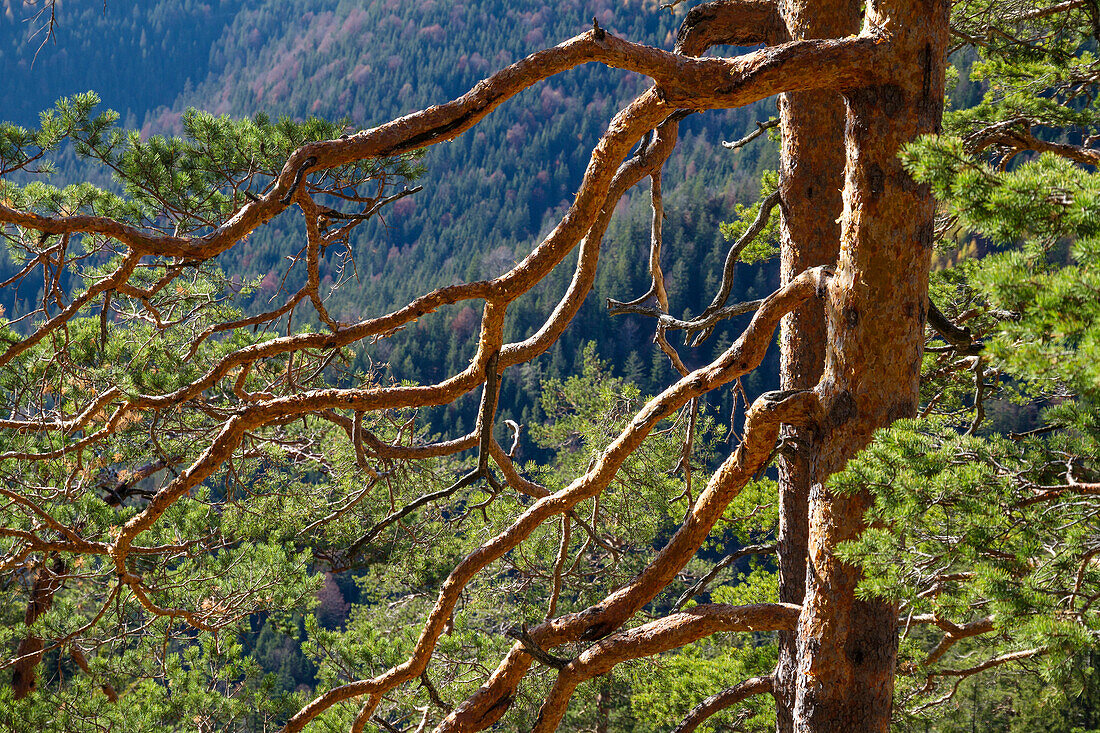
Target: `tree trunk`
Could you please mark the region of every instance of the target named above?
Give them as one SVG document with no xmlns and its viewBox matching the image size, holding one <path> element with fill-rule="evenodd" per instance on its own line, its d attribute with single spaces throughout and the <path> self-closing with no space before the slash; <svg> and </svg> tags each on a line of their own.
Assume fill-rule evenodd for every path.
<svg viewBox="0 0 1100 733">
<path fill-rule="evenodd" d="M 836 275 L 828 286 L 826 317 L 828 334 L 825 370 L 817 389 L 824 415 L 811 490 L 806 593 L 798 627 L 794 730 L 815 733 L 889 730 L 897 645 L 895 603 L 856 601 L 854 590 L 860 578 L 859 570 L 838 560 L 836 546 L 862 533 L 870 496 L 866 493 L 836 495 L 824 482 L 870 441 L 874 430 L 916 413 L 933 227 L 933 201 L 927 188 L 914 183 L 897 158 L 901 147 L 921 134 L 937 131 L 942 111 L 948 7 L 944 0 L 889 0 L 867 8 L 867 24 L 885 30 L 892 43 L 892 81 L 847 92 L 847 157 L 840 253 Z"/>
<path fill-rule="evenodd" d="M 779 185 L 781 193 L 781 278 L 784 285 L 807 268 L 834 264 L 838 256 L 845 159 L 844 145 L 845 109 L 842 97 L 831 90 L 780 94 L 779 105 L 782 136 Z M 818 445 L 814 429 L 786 425 L 781 433 L 789 448 L 778 458 L 780 522 L 778 535 L 779 601 L 802 605 L 804 595 L 812 456 Z M 825 359 L 826 327 L 820 303 L 810 302 L 790 313 L 782 322 L 780 365 L 781 390 L 809 389 L 818 383 Z M 860 5 L 852 0 L 819 0 L 811 6 L 807 1 L 781 2 L 781 12 L 791 40 L 843 37 L 859 31 Z M 797 661 L 796 634 L 780 631 L 778 660 L 773 688 L 778 733 L 792 732 Z"/>
<path fill-rule="evenodd" d="M 28 630 L 27 634 L 18 646 L 12 677 L 13 697 L 17 700 L 22 699 L 31 694 L 36 689 L 38 668 L 42 658 L 44 647 L 44 640 L 30 629 L 40 616 L 50 609 L 55 594 L 61 587 L 61 577 L 65 572 L 65 564 L 58 556 L 51 563 L 46 559 L 36 568 L 29 601 L 25 613 L 24 623 Z"/>
<path fill-rule="evenodd" d="M 609 733 L 610 727 L 610 714 L 612 706 L 611 693 L 611 684 L 610 679 L 606 676 L 601 676 L 598 681 L 598 690 L 596 696 L 596 724 L 595 733 Z"/>
</svg>

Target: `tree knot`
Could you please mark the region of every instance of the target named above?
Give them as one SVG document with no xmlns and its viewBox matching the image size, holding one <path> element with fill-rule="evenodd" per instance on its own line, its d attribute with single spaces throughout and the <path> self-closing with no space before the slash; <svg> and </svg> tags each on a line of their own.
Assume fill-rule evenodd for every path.
<svg viewBox="0 0 1100 733">
<path fill-rule="evenodd" d="M 544 650 L 528 633 L 526 623 L 510 628 L 505 632 L 507 636 L 520 642 L 526 653 L 545 665 L 560 671 L 570 664 L 571 660 L 555 656 Z"/>
</svg>

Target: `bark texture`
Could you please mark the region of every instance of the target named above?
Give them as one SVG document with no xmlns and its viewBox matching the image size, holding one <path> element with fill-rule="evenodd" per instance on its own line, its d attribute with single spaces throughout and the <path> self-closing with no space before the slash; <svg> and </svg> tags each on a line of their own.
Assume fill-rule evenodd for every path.
<svg viewBox="0 0 1100 733">
<path fill-rule="evenodd" d="M 843 98 L 836 92 L 823 90 L 782 94 L 778 101 L 782 138 L 779 177 L 781 199 L 781 281 L 785 283 L 805 269 L 835 263 L 838 257 L 845 161 L 844 136 L 846 113 Z M 778 535 L 779 597 L 782 602 L 802 604 L 805 589 L 808 533 L 808 511 L 813 459 L 819 438 L 816 426 L 785 426 L 781 437 L 789 447 L 778 457 L 780 522 Z M 825 360 L 826 328 L 823 310 L 814 305 L 797 308 L 783 319 L 780 342 L 780 380 L 782 389 L 809 389 L 818 383 Z M 860 5 L 852 0 L 784 0 L 780 10 L 789 37 L 796 40 L 844 37 L 859 31 Z M 793 631 L 781 631 L 773 691 L 776 702 L 776 725 L 778 733 L 792 732 L 798 645 Z"/>
<path fill-rule="evenodd" d="M 29 695 L 37 688 L 38 676 L 38 666 L 41 661 L 45 648 L 44 639 L 31 629 L 37 620 L 51 608 L 55 594 L 61 586 L 61 577 L 65 572 L 65 565 L 60 558 L 55 557 L 52 561 L 45 561 L 36 568 L 30 596 L 30 600 L 25 611 L 24 624 L 29 631 L 17 648 L 16 659 L 12 674 L 13 697 L 17 701 Z"/>
<path fill-rule="evenodd" d="M 82 308 L 115 292 L 138 298 L 144 291 L 134 273 L 165 257 L 200 262 L 226 251 L 295 202 L 306 216 L 308 284 L 277 311 L 221 326 L 226 330 L 276 318 L 299 304 L 311 305 L 328 329 L 276 338 L 229 352 L 189 382 L 168 393 L 126 394 L 115 388 L 95 398 L 75 417 L 9 418 L 0 430 L 85 432 L 55 451 L 0 453 L 0 460 L 47 461 L 95 447 L 135 414 L 178 409 L 224 387 L 227 420 L 212 425 L 198 455 L 110 534 L 86 539 L 18 492 L 0 486 L 0 496 L 42 521 L 56 540 L 23 531 L 24 547 L 10 562 L 22 563 L 33 552 L 91 554 L 109 557 L 122 588 L 151 614 L 200 629 L 215 629 L 218 619 L 203 609 L 159 607 L 155 588 L 132 569 L 135 556 L 189 551 L 189 546 L 143 547 L 140 539 L 168 510 L 230 461 L 250 434 L 313 415 L 342 426 L 364 465 L 366 453 L 405 459 L 479 447 L 478 470 L 456 483 L 485 477 L 492 459 L 511 488 L 532 498 L 505 527 L 456 564 L 441 585 L 409 656 L 385 671 L 326 690 L 291 717 L 284 730 L 297 732 L 334 705 L 362 697 L 353 730 L 363 730 L 391 690 L 423 677 L 469 583 L 551 520 L 593 531 L 576 516 L 577 504 L 601 495 L 641 443 L 680 408 L 756 369 L 785 316 L 783 391 L 762 395 L 747 412 L 743 440 L 706 484 L 677 531 L 641 571 L 585 610 L 547 619 L 525 633 L 479 690 L 449 711 L 437 731 L 480 731 L 500 721 L 536 658 L 559 671 L 535 729 L 556 729 L 578 684 L 608 672 L 621 661 L 657 654 L 718 632 L 775 630 L 784 634 L 777 675 L 749 681 L 692 713 L 693 726 L 719 708 L 753 694 L 775 691 L 782 732 L 887 731 L 896 653 L 896 610 L 891 604 L 855 602 L 859 571 L 837 560 L 836 546 L 862 532 L 867 495 L 834 496 L 825 482 L 883 426 L 915 413 L 932 233 L 932 201 L 900 168 L 898 148 L 939 125 L 947 28 L 947 0 L 885 0 L 866 9 L 861 33 L 854 34 L 857 9 L 849 0 L 786 0 L 786 6 L 757 0 L 717 0 L 690 12 L 674 53 L 632 43 L 600 28 L 536 53 L 488 77 L 458 99 L 337 140 L 308 143 L 292 153 L 270 188 L 202 237 L 166 236 L 96 215 L 46 217 L 0 205 L 0 222 L 51 235 L 99 234 L 117 243 L 118 264 L 32 332 L 0 353 L 0 367 L 61 329 Z M 676 121 L 691 111 L 747 104 L 782 92 L 784 284 L 754 306 L 756 314 L 739 339 L 712 363 L 688 373 L 643 406 L 572 483 L 554 493 L 521 477 L 492 434 L 500 372 L 543 353 L 557 340 L 592 288 L 602 235 L 622 193 L 645 176 L 654 178 L 655 221 L 659 222 L 659 175 L 676 137 Z M 522 261 L 496 279 L 448 286 L 424 294 L 391 313 L 345 325 L 329 318 L 320 295 L 319 256 L 327 241 L 308 188 L 309 176 L 348 163 L 392 155 L 455 138 L 512 96 L 553 74 L 593 61 L 647 75 L 656 83 L 615 116 L 593 153 L 575 199 L 560 222 Z M 742 488 L 769 465 L 783 424 L 800 449 L 784 464 L 780 547 L 781 603 L 756 606 L 700 605 L 623 630 L 680 575 Z M 302 389 L 270 394 L 245 392 L 247 370 L 281 356 L 333 350 L 401 329 L 443 305 L 484 301 L 476 351 L 466 368 L 434 384 Z M 387 446 L 362 435 L 362 413 L 450 403 L 482 386 L 482 406 L 474 433 L 428 446 Z M 568 291 L 540 328 L 523 342 L 504 342 L 507 307 L 541 282 L 578 246 L 578 263 Z M 26 619 L 29 627 L 50 605 L 63 565 L 36 578 Z M 16 688 L 30 692 L 45 642 L 29 634 L 17 671 Z M 766 44 L 765 48 L 731 58 L 698 57 L 711 44 Z M 364 543 L 405 514 L 455 489 L 416 499 L 365 533 Z M 653 285 L 665 317 L 669 306 L 656 268 Z M 547 650 L 574 643 L 571 660 L 553 656 Z M 845 156 L 844 196 L 838 196 L 841 149 Z M 642 138 L 650 141 L 631 159 L 628 152 Z M 654 231 L 654 262 L 659 263 L 659 231 Z"/>
<path fill-rule="evenodd" d="M 854 591 L 860 577 L 858 569 L 840 561 L 835 552 L 839 544 L 860 535 L 870 498 L 867 494 L 838 495 L 824 482 L 870 441 L 874 430 L 916 413 L 933 225 L 933 201 L 927 188 L 917 185 L 903 169 L 897 154 L 901 146 L 922 134 L 937 131 L 942 110 L 948 5 L 945 1 L 890 0 L 868 8 L 866 24 L 881 30 L 892 50 L 886 68 L 892 81 L 846 92 L 848 115 L 846 139 L 847 160 L 840 254 L 836 275 L 829 284 L 826 311 L 828 343 L 824 374 L 818 388 L 824 420 L 810 500 L 809 564 L 805 598 L 798 628 L 798 668 L 794 716 L 794 730 L 809 733 L 839 733 L 843 731 L 888 731 L 897 648 L 896 609 L 892 603 L 856 601 Z"/>
</svg>

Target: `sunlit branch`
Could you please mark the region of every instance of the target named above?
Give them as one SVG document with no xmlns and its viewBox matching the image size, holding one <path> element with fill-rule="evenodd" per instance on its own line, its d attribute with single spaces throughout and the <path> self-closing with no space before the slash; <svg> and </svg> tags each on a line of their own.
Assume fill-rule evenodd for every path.
<svg viewBox="0 0 1100 733">
<path fill-rule="evenodd" d="M 577 503 L 602 493 L 626 460 L 660 421 L 670 416 L 691 399 L 737 378 L 755 367 L 762 358 L 782 316 L 816 294 L 828 272 L 820 269 L 804 273 L 767 299 L 742 336 L 713 363 L 686 376 L 647 403 L 628 426 L 594 462 L 589 470 L 566 488 L 537 501 L 500 534 L 481 545 L 456 566 L 444 584 L 409 659 L 375 678 L 346 684 L 319 696 L 290 720 L 284 730 L 297 731 L 316 715 L 341 700 L 392 688 L 419 675 L 426 666 L 436 642 L 468 582 L 487 565 L 517 546 L 548 518 L 570 511 Z M 695 551 L 725 506 L 767 457 L 778 433 L 779 421 L 796 422 L 798 413 L 811 409 L 812 394 L 765 402 L 748 416 L 749 424 L 762 423 L 768 426 L 762 430 L 746 429 L 746 441 L 715 475 L 685 525 L 639 578 L 616 595 L 618 599 L 602 606 L 611 613 L 573 614 L 533 629 L 532 636 L 544 647 L 549 639 L 555 646 L 569 636 L 599 638 L 601 628 L 612 630 L 622 623 L 606 617 L 628 616 L 667 583 L 663 575 L 676 572 Z M 454 711 L 448 720 L 467 715 L 471 705 L 478 705 L 479 695 Z"/>
<path fill-rule="evenodd" d="M 749 679 L 709 697 L 690 711 L 672 733 L 691 733 L 712 716 L 726 709 L 742 702 L 749 697 L 760 694 L 771 693 L 773 689 L 773 679 L 769 677 L 755 677 Z"/>
<path fill-rule="evenodd" d="M 800 609 L 798 605 L 777 603 L 740 606 L 717 604 L 704 604 L 608 637 L 590 647 L 562 669 L 539 711 L 532 733 L 552 733 L 564 716 L 569 700 L 579 683 L 610 671 L 616 664 L 632 659 L 649 656 L 678 647 L 719 632 L 752 632 L 790 630 L 795 627 Z"/>
</svg>

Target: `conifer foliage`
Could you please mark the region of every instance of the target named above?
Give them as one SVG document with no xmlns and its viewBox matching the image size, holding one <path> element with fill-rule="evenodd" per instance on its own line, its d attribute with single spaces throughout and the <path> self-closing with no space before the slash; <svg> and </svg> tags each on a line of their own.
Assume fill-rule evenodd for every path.
<svg viewBox="0 0 1100 733">
<path fill-rule="evenodd" d="M 843 8 L 853 27 L 820 39 L 806 20 L 814 3 L 716 0 L 688 11 L 673 49 L 639 45 L 600 25 L 500 69 L 457 98 L 364 131 L 333 122 L 185 114 L 180 138 L 141 138 L 85 94 L 61 100 L 36 129 L 0 125 L 0 226 L 16 271 L 3 285 L 18 294 L 0 332 L 0 588 L 0 662 L 12 678 L 0 691 L 0 724 L 15 730 L 481 730 L 499 723 L 512 729 L 702 730 L 734 715 L 737 725 L 814 733 L 887 730 L 893 721 L 949 715 L 959 687 L 980 672 L 1038 663 L 1047 678 L 1087 685 L 1100 587 L 1094 496 L 1100 493 L 1100 253 L 1093 174 L 1096 8 L 1088 2 L 957 4 L 891 0 Z M 608 121 L 575 197 L 553 231 L 496 277 L 428 288 L 392 311 L 344 322 L 325 306 L 333 290 L 357 273 L 353 231 L 418 193 L 419 151 L 467 133 L 507 98 L 589 61 L 645 75 L 655 82 Z M 662 171 L 688 114 L 750 104 L 781 93 L 783 165 L 760 205 L 743 211 L 722 273 L 664 273 Z M 652 207 L 648 292 L 608 308 L 648 316 L 650 339 L 678 376 L 651 398 L 612 374 L 591 348 L 576 356 L 577 375 L 544 379 L 533 359 L 555 346 L 593 288 L 603 237 L 625 191 L 647 179 Z M 443 307 L 476 345 L 465 367 L 428 382 L 395 381 L 369 359 L 374 343 L 417 328 Z M 828 260 L 791 271 L 770 296 L 730 305 L 736 260 L 775 254 L 752 237 L 774 230 L 777 209 L 784 264 L 811 259 L 804 233 L 836 226 Z M 701 402 L 709 392 L 736 389 L 762 361 L 783 318 L 798 311 L 781 338 L 786 364 L 816 362 L 746 408 L 737 434 L 714 420 Z M 506 330 L 510 309 L 574 253 L 576 265 L 559 302 L 528 335 Z M 248 253 L 251 236 L 277 226 L 295 235 L 282 266 L 251 280 L 224 268 Z M 708 364 L 692 371 L 684 355 L 721 321 L 748 313 L 752 321 Z M 540 395 L 541 424 L 521 425 L 498 415 L 504 375 Z M 955 51 L 984 98 L 941 119 L 949 54 Z M 676 276 L 718 284 L 710 307 L 677 319 L 666 281 Z M 476 400 L 473 429 L 431 436 L 420 410 Z M 70 153 L 105 173 L 101 185 L 50 186 L 51 157 Z M 821 94 L 848 122 L 798 116 L 803 93 Z M 800 163 L 842 196 L 814 196 Z M 700 55 L 717 45 L 761 48 L 738 56 Z M 526 441 L 545 461 L 522 463 L 517 448 Z M 763 474 L 778 456 L 786 462 L 778 485 Z M 820 336 L 791 334 L 814 313 Z M 959 262 L 929 278 L 933 259 Z"/>
</svg>

